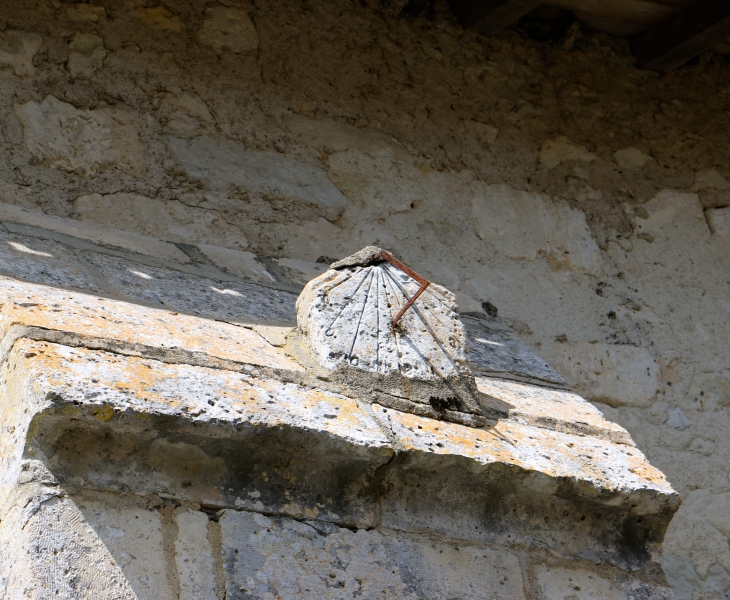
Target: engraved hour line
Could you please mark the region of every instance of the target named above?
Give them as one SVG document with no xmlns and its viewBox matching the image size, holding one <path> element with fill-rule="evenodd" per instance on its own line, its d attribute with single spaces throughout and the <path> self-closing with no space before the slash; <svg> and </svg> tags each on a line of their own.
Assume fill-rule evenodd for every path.
<svg viewBox="0 0 730 600">
<path fill-rule="evenodd" d="M 399 338 L 397 329 L 390 327 L 389 326 L 389 330 L 393 333 L 395 339 L 396 347 L 396 363 L 398 367 L 399 373 L 403 374 L 402 373 L 401 355 Z M 398 300 L 397 294 L 393 288 L 393 295 L 394 301 Z M 391 323 L 393 318 L 392 311 L 390 311 Z M 384 277 L 385 282 L 390 283 L 389 279 Z M 386 269 L 385 274 L 389 274 Z M 386 290 L 386 296 L 388 295 Z M 388 309 L 391 307 L 387 307 Z"/>
<path fill-rule="evenodd" d="M 413 310 L 427 329 L 453 368 L 458 373 L 459 371 L 448 352 L 445 349 L 443 345 L 431 327 L 425 319 L 414 303 Z M 436 375 L 443 379 L 446 377 L 441 372 L 427 359 L 423 357 L 416 346 L 416 351 L 433 370 Z M 406 292 L 397 280 L 387 271 L 386 272 L 393 283 L 395 283 L 405 296 Z"/>
<path fill-rule="evenodd" d="M 420 350 L 412 340 L 408 339 L 408 341 L 414 353 L 429 367 L 433 373 L 443 380 L 446 379 L 445 378 L 432 363 L 422 354 Z M 387 270 L 385 272 L 392 285 L 394 283 L 399 286 L 397 287 L 405 297 L 406 295 L 404 291 L 398 283 Z M 398 345 L 399 355 L 400 353 L 400 345 L 398 341 L 398 331 L 394 328 L 393 330 L 396 336 L 396 341 Z M 393 295 L 397 300 L 398 296 L 395 289 L 393 289 Z M 400 368 L 400 356 L 399 359 L 399 372 Z"/>
<path fill-rule="evenodd" d="M 376 373 L 379 373 L 379 343 L 380 339 L 379 318 L 379 310 L 380 288 L 379 286 L 380 282 L 380 270 L 375 270 L 376 284 L 375 300 L 376 304 L 376 349 L 376 362 L 375 360 Z"/>
<path fill-rule="evenodd" d="M 348 298 L 347 302 L 343 306 L 330 324 L 325 331 L 325 333 L 331 329 L 336 321 L 338 320 L 342 313 L 352 301 L 363 283 L 368 276 L 368 273 L 365 274 L 358 284 L 356 288 Z"/>
<path fill-rule="evenodd" d="M 334 284 L 329 288 L 327 290 L 328 295 L 331 291 L 350 280 L 354 274 L 349 272 L 345 273 L 346 272 L 341 272 L 339 276 L 341 280 Z"/>
<path fill-rule="evenodd" d="M 348 361 L 352 361 L 352 353 L 354 349 L 357 339 L 359 332 L 361 321 L 366 308 L 374 276 L 374 272 L 371 270 L 369 274 L 369 283 L 361 311 L 358 320 L 350 351 L 348 355 Z"/>
</svg>

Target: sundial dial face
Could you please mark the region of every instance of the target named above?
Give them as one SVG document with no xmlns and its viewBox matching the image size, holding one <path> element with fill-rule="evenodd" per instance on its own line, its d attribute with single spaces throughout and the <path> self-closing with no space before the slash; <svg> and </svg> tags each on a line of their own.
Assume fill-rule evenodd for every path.
<svg viewBox="0 0 730 600">
<path fill-rule="evenodd" d="M 377 248 L 370 247 L 334 265 L 330 270 L 308 284 L 298 300 L 297 309 L 299 327 L 311 355 L 319 366 L 336 374 L 351 388 L 370 400 L 402 410 L 472 424 L 481 421 L 476 387 L 467 363 L 467 336 L 456 309 L 455 296 L 443 287 L 426 282 L 395 259 Z M 403 313 L 409 301 L 423 286 L 428 286 Z M 392 322 L 400 315 L 395 327 Z"/>
</svg>

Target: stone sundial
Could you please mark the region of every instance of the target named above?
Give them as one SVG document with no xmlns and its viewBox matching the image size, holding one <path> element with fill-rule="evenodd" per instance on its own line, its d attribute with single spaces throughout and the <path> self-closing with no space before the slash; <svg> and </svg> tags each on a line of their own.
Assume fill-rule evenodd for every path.
<svg viewBox="0 0 730 600">
<path fill-rule="evenodd" d="M 328 271 L 308 283 L 297 300 L 297 321 L 305 346 L 319 367 L 328 371 L 360 397 L 399 410 L 474 426 L 483 426 L 486 421 L 481 413 L 477 388 L 467 362 L 468 345 L 465 331 L 456 309 L 455 296 L 444 287 L 427 282 L 384 250 L 370 246 L 349 257 L 332 264 Z"/>
</svg>

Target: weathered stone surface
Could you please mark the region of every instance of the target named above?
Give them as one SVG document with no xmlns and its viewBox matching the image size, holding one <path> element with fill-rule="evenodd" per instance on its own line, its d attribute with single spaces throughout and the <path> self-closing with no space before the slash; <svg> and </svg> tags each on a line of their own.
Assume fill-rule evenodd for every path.
<svg viewBox="0 0 730 600">
<path fill-rule="evenodd" d="M 553 360 L 556 367 L 566 378 L 576 391 L 588 398 L 613 406 L 631 406 L 648 407 L 654 400 L 659 385 L 659 367 L 648 349 L 633 346 L 596 343 L 562 343 L 554 345 Z"/>
<path fill-rule="evenodd" d="M 708 225 L 713 235 L 722 236 L 730 236 L 730 207 L 707 209 L 705 213 Z"/>
<path fill-rule="evenodd" d="M 13 227 L 7 223 L 24 224 L 56 232 L 108 246 L 181 263 L 189 262 L 189 257 L 172 244 L 155 238 L 126 231 L 121 231 L 89 223 L 47 215 L 38 211 L 27 210 L 21 207 L 7 204 L 0 204 L 0 222 L 5 222 L 7 227 Z M 62 252 L 66 255 L 71 254 L 72 250 L 67 248 Z"/>
<path fill-rule="evenodd" d="M 5 233 L 0 229 L 0 274 L 59 287 L 76 288 L 99 292 L 99 288 L 88 268 L 75 254 L 69 252 L 67 247 L 53 241 Z"/>
<path fill-rule="evenodd" d="M 701 239 L 709 233 L 707 224 L 700 200 L 696 193 L 688 193 L 669 190 L 664 190 L 642 206 L 648 213 L 647 218 L 635 220 L 638 233 L 646 233 L 656 238 L 672 239 L 692 235 Z"/>
<path fill-rule="evenodd" d="M 324 529 L 315 522 L 303 523 L 284 518 L 274 519 L 257 514 L 226 510 L 220 518 L 227 575 L 226 590 L 229 598 L 243 597 L 262 600 L 274 594 L 279 597 L 308 599 L 385 598 L 414 600 L 418 598 L 441 599 L 445 598 L 512 600 L 524 598 L 520 568 L 516 557 L 508 552 L 463 544 L 453 545 L 422 539 L 412 536 L 374 531 L 353 531 L 335 527 Z"/>
<path fill-rule="evenodd" d="M 631 598 L 650 598 L 654 600 L 668 600 L 672 597 L 670 590 L 646 590 L 652 595 L 630 595 L 631 589 L 625 589 L 620 582 L 610 580 L 597 576 L 595 572 L 579 569 L 553 568 L 543 566 L 538 569 L 537 579 L 539 588 L 545 599 L 556 600 L 571 600 L 575 598 L 592 598 L 604 600 L 627 600 Z"/>
<path fill-rule="evenodd" d="M 247 247 L 248 243 L 244 234 L 237 226 L 228 224 L 216 210 L 190 206 L 177 201 L 166 201 L 125 193 L 104 195 L 94 194 L 79 197 L 74 201 L 75 216 L 85 222 L 102 225 L 114 222 L 117 229 L 140 232 L 145 235 L 171 241 L 192 244 L 211 244 L 224 247 L 241 248 Z"/>
<path fill-rule="evenodd" d="M 471 369 L 476 373 L 520 378 L 529 381 L 546 382 L 550 384 L 561 386 L 567 385 L 566 381 L 512 333 L 500 324 L 464 315 L 463 320 L 468 340 L 468 359 Z"/>
<path fill-rule="evenodd" d="M 634 444 L 626 430 L 613 422 L 607 421 L 599 410 L 578 395 L 569 391 L 547 388 L 529 384 L 477 376 L 476 381 L 480 392 L 486 395 L 482 400 L 483 405 L 493 409 L 496 414 L 503 413 L 510 418 L 522 424 L 527 424 L 557 431 L 600 437 L 614 442 L 633 446 Z"/>
<path fill-rule="evenodd" d="M 5 598 L 14 599 L 29 598 L 55 598 L 61 600 L 73 600 L 83 597 L 104 600 L 138 600 L 120 568 L 93 529 L 85 522 L 76 505 L 66 497 L 42 498 L 26 519 L 19 519 L 17 514 L 3 512 L 0 533 L 3 539 L 3 550 L 0 554 L 0 590 Z"/>
<path fill-rule="evenodd" d="M 325 171 L 282 155 L 247 149 L 243 144 L 229 141 L 219 142 L 210 138 L 195 138 L 190 140 L 168 137 L 166 143 L 190 178 L 201 182 L 210 188 L 223 190 L 235 186 L 272 199 L 284 199 L 320 208 L 329 220 L 336 220 L 347 206 L 347 199 L 337 187 L 329 180 Z"/>
<path fill-rule="evenodd" d="M 561 41 L 544 44 L 509 32 L 485 42 L 455 26 L 445 11 L 394 19 L 381 13 L 405 5 L 402 0 L 365 3 L 378 10 L 324 0 L 300 3 L 279 0 L 240 7 L 255 20 L 261 42 L 258 51 L 239 55 L 195 44 L 208 7 L 185 1 L 166 5 L 179 16 L 183 34 L 142 21 L 139 9 L 156 3 L 115 2 L 104 5 L 6 0 L 0 26 L 43 34 L 43 47 L 33 56 L 35 75 L 18 77 L 10 66 L 0 68 L 2 154 L 0 179 L 18 186 L 48 214 L 71 215 L 74 199 L 83 194 L 125 192 L 203 202 L 203 192 L 180 176 L 160 138 L 173 121 L 161 106 L 169 95 L 197 95 L 209 109 L 211 121 L 188 117 L 192 128 L 173 134 L 218 136 L 323 168 L 349 198 L 347 212 L 335 224 L 298 215 L 295 202 L 260 200 L 242 190 L 230 190 L 227 216 L 242 228 L 256 253 L 316 261 L 321 255 L 341 257 L 370 242 L 392 248 L 435 281 L 499 307 L 502 317 L 516 321 L 521 338 L 553 365 L 553 340 L 616 343 L 649 348 L 662 369 L 659 390 L 650 408 L 622 406 L 605 412 L 630 430 L 638 444 L 684 495 L 697 488 L 728 492 L 728 409 L 699 411 L 689 387 L 697 374 L 727 371 L 729 236 L 713 235 L 690 203 L 679 203 L 675 221 L 657 234 L 632 228 L 650 211 L 642 204 L 660 190 L 695 191 L 704 209 L 727 206 L 730 128 L 723 126 L 727 111 L 727 58 L 717 53 L 679 73 L 659 78 L 635 68 L 617 40 L 592 31 L 602 23 L 586 21 L 585 12 L 599 3 L 582 3 L 577 26 Z M 88 180 L 56 169 L 26 153 L 11 102 L 41 101 L 47 93 L 87 111 L 123 101 L 145 116 L 140 132 L 148 151 L 150 171 L 133 178 L 110 168 Z M 600 247 L 602 269 L 598 277 L 578 271 L 554 270 L 548 253 L 530 261 L 510 259 L 495 245 L 474 236 L 471 208 L 473 196 L 481 193 L 483 182 L 501 183 L 563 199 L 582 213 Z M 70 81 L 64 69 L 68 39 L 77 31 L 102 35 L 110 54 L 91 82 Z M 565 162 L 550 170 L 539 164 L 540 142 L 562 134 L 598 155 L 597 160 Z M 655 158 L 640 169 L 621 169 L 612 154 L 632 145 Z M 716 537 L 700 527 L 685 531 L 681 558 L 707 539 L 709 555 L 717 546 Z M 667 425 L 668 408 L 679 408 L 693 424 L 680 431 Z M 311 137 L 289 126 L 290 118 L 301 115 L 313 121 Z M 716 444 L 709 458 L 690 449 L 697 437 Z M 698 597 L 724 593 L 697 586 Z M 348 125 L 341 138 L 331 121 Z M 601 10 L 618 10 L 619 3 L 602 3 Z M 406 148 L 411 159 L 402 159 L 396 145 Z M 623 202 L 635 205 L 624 215 Z"/>
<path fill-rule="evenodd" d="M 173 14 L 164 6 L 161 5 L 152 7 L 140 7 L 136 10 L 140 20 L 146 24 L 156 26 L 163 30 L 173 31 L 179 34 L 182 30 L 182 25 L 179 16 Z"/>
<path fill-rule="evenodd" d="M 209 362 L 214 365 L 216 360 L 230 361 L 231 365 L 249 364 L 293 371 L 303 371 L 300 366 L 253 331 L 223 322 L 201 319 L 168 311 L 58 289 L 0 279 L 0 296 L 4 299 L 0 316 L 0 332 L 5 338 L 1 343 L 5 349 L 20 335 L 24 335 L 28 328 L 33 328 L 35 338 L 62 339 L 64 343 L 80 346 L 105 348 L 132 354 L 158 357 L 170 361 Z"/>
<path fill-rule="evenodd" d="M 208 530 L 209 518 L 204 512 L 194 511 L 187 507 L 180 507 L 175 510 L 174 516 L 178 531 L 177 538 L 175 542 L 175 561 L 177 569 L 180 587 L 179 600 L 217 600 L 213 551 L 211 544 L 208 538 Z"/>
<path fill-rule="evenodd" d="M 305 286 L 310 281 L 325 273 L 329 268 L 328 264 L 311 262 L 297 259 L 285 258 L 274 259 L 275 263 L 282 267 L 285 274 L 292 282 L 301 286 Z"/>
<path fill-rule="evenodd" d="M 555 201 L 542 194 L 522 191 L 501 184 L 487 186 L 484 197 L 475 197 L 473 201 L 473 211 L 476 233 L 481 239 L 494 245 L 503 254 L 511 258 L 534 260 L 541 254 L 545 254 L 555 267 L 592 273 L 599 273 L 601 260 L 598 247 L 591 235 L 582 212 L 574 210 L 564 201 Z"/>
<path fill-rule="evenodd" d="M 202 28 L 199 33 L 199 39 L 202 44 L 212 47 L 217 54 L 221 54 L 227 49 L 236 54 L 255 50 L 258 46 L 258 37 L 255 26 L 248 15 L 243 10 L 219 6 L 207 9 Z"/>
<path fill-rule="evenodd" d="M 297 322 L 304 344 L 319 366 L 335 373 L 362 396 L 388 406 L 452 420 L 469 419 L 468 413 L 479 416 L 480 410 L 473 378 L 467 363 L 467 341 L 465 331 L 456 311 L 455 296 L 443 287 L 430 284 L 394 327 L 393 320 L 422 285 L 390 263 L 371 257 L 380 252 L 380 248 L 368 247 L 353 255 L 333 264 L 331 270 L 307 284 L 297 301 Z"/>
<path fill-rule="evenodd" d="M 26 187 L 0 181 L 0 199 L 5 207 L 6 206 L 10 205 L 27 208 L 28 209 L 37 210 L 38 208 L 37 204 L 32 196 Z"/>
<path fill-rule="evenodd" d="M 483 430 L 433 420 L 374 405 L 374 415 L 387 428 L 404 454 L 390 465 L 385 476 L 390 492 L 382 501 L 383 525 L 413 531 L 435 531 L 447 535 L 456 535 L 456 530 L 471 531 L 470 539 L 494 542 L 507 533 L 510 539 L 542 545 L 558 552 L 599 561 L 606 560 L 624 567 L 643 564 L 648 557 L 649 545 L 661 541 L 671 516 L 679 507 L 679 499 L 661 472 L 653 468 L 636 448 L 599 439 L 563 433 L 501 420 Z M 600 548 L 585 543 L 587 530 L 605 540 Z M 403 481 L 421 483 L 415 488 L 399 485 Z M 559 514 L 559 527 L 549 524 Z M 460 462 L 467 459 L 469 466 Z"/>
<path fill-rule="evenodd" d="M 209 245 L 203 244 L 199 246 L 200 251 L 212 262 L 217 266 L 236 276 L 267 285 L 276 284 L 277 280 L 267 269 L 265 265 L 257 259 L 256 255 L 250 252 L 241 251 Z"/>
<path fill-rule="evenodd" d="M 701 411 L 715 412 L 719 412 L 722 408 L 730 406 L 730 370 L 722 373 L 701 373 L 695 376 L 690 383 L 688 394 L 691 399 L 694 408 Z"/>
<path fill-rule="evenodd" d="M 295 295 L 290 292 L 265 287 L 242 281 L 219 281 L 189 274 L 168 268 L 143 265 L 118 257 L 89 252 L 84 254 L 85 259 L 97 269 L 109 289 L 119 296 L 196 315 L 244 325 L 260 324 L 287 325 L 293 326 L 295 322 Z"/>
<path fill-rule="evenodd" d="M 331 119 L 314 119 L 301 115 L 292 115 L 287 125 L 292 134 L 296 136 L 300 142 L 309 146 L 317 147 L 328 152 L 345 152 L 349 150 L 354 150 L 376 158 L 385 157 L 404 162 L 412 160 L 412 157 L 406 148 L 394 138 L 376 129 L 365 127 L 356 127 L 344 121 Z"/>
<path fill-rule="evenodd" d="M 565 136 L 560 136 L 542 143 L 539 156 L 540 163 L 550 169 L 557 167 L 561 162 L 574 161 L 591 162 L 597 159 L 596 155 L 589 152 L 585 146 L 579 145 L 574 143 Z"/>
<path fill-rule="evenodd" d="M 700 489 L 690 492 L 669 528 L 664 545 L 665 555 L 663 568 L 678 600 L 692 600 L 699 589 L 713 598 L 721 598 L 730 592 L 730 547 L 727 540 L 730 535 L 730 493 L 714 494 L 708 490 Z"/>
<path fill-rule="evenodd" d="M 97 70 L 101 68 L 108 52 L 103 45 L 103 38 L 97 35 L 89 34 L 82 34 L 77 32 L 73 37 L 69 45 L 69 57 L 66 66 L 72 77 L 76 78 L 87 79 L 92 77 Z"/>
<path fill-rule="evenodd" d="M 653 161 L 652 157 L 646 154 L 637 148 L 633 147 L 628 147 L 617 151 L 613 155 L 615 161 L 621 168 L 628 169 L 642 169 L 648 162 Z"/>
<path fill-rule="evenodd" d="M 41 47 L 42 43 L 42 37 L 35 33 L 11 30 L 0 32 L 0 65 L 9 66 L 13 68 L 15 75 L 22 76 L 34 75 L 35 71 L 33 64 L 33 57 Z"/>
<path fill-rule="evenodd" d="M 369 526 L 375 518 L 374 508 L 366 499 L 376 471 L 390 460 L 394 451 L 376 423 L 351 400 L 341 396 L 262 378 L 256 369 L 238 372 L 182 365 L 33 341 L 18 341 L 6 362 L 17 371 L 16 381 L 36 390 L 26 403 L 28 419 L 36 415 L 27 453 L 44 458 L 64 485 L 110 491 L 170 496 L 220 507 L 237 506 L 304 517 Z"/>
<path fill-rule="evenodd" d="M 133 112 L 120 108 L 110 108 L 91 110 L 81 110 L 52 96 L 47 96 L 40 104 L 33 101 L 15 106 L 15 111 L 24 128 L 24 144 L 32 155 L 54 168 L 87 176 L 109 169 L 132 173 L 140 173 L 146 169 L 146 153 L 138 135 L 137 117 Z"/>
<path fill-rule="evenodd" d="M 101 6 L 96 6 L 82 2 L 65 7 L 66 16 L 73 21 L 96 23 L 106 18 L 106 9 Z"/>
<path fill-rule="evenodd" d="M 165 551 L 165 523 L 161 514 L 148 508 L 148 501 L 133 495 L 121 497 L 110 494 L 98 494 L 83 492 L 72 496 L 87 523 L 91 527 L 121 570 L 133 591 L 137 599 L 150 598 L 170 598 L 175 596 L 174 576 Z M 180 530 L 184 538 L 187 532 L 183 532 L 184 527 Z"/>
</svg>

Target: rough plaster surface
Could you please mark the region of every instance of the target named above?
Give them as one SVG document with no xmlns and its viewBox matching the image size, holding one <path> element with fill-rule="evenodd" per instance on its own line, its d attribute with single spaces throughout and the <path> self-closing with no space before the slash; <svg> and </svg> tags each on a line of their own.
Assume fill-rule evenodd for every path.
<svg viewBox="0 0 730 600">
<path fill-rule="evenodd" d="M 659 369 L 657 392 L 628 393 L 610 370 L 602 371 L 600 410 L 628 429 L 636 442 L 684 496 L 701 489 L 716 496 L 730 491 L 727 405 L 721 383 L 711 388 L 711 402 L 696 393 L 697 382 L 727 378 L 729 236 L 725 234 L 729 168 L 726 105 L 730 68 L 727 57 L 714 55 L 663 77 L 635 69 L 622 41 L 580 30 L 557 42 L 538 43 L 510 30 L 488 40 L 459 29 L 441 5 L 415 17 L 324 1 L 302 5 L 288 0 L 260 5 L 218 7 L 236 12 L 242 49 L 201 2 L 187 2 L 170 7 L 13 2 L 6 7 L 0 43 L 0 191 L 2 201 L 41 209 L 54 216 L 72 216 L 78 197 L 123 193 L 217 212 L 230 225 L 231 239 L 243 232 L 251 253 L 312 263 L 321 257 L 340 258 L 371 242 L 389 248 L 430 279 L 449 286 L 474 307 L 488 301 L 553 368 L 573 345 L 617 344 L 648 353 Z M 166 139 L 208 140 L 307 166 L 342 192 L 337 209 L 246 183 L 235 160 L 195 175 L 167 146 Z M 666 561 L 680 599 L 722 588 L 730 578 L 717 549 L 728 541 L 704 528 L 681 528 L 669 532 L 675 559 Z M 91 284 L 71 255 L 55 262 L 41 254 L 28 276 L 54 285 Z M 70 55 L 100 56 L 101 45 L 82 53 L 77 34 L 102 37 L 106 58 L 87 80 L 69 71 Z M 480 238 L 478 214 L 502 214 L 499 207 L 518 207 L 500 222 L 503 237 Z M 535 234 L 517 258 L 526 231 Z M 283 161 L 275 159 L 267 172 L 279 173 Z M 576 386 L 572 368 L 558 372 Z M 2 261 L 29 254 L 13 249 Z M 552 226 L 559 237 L 537 229 Z M 45 242 L 37 251 L 53 254 Z"/>
</svg>

